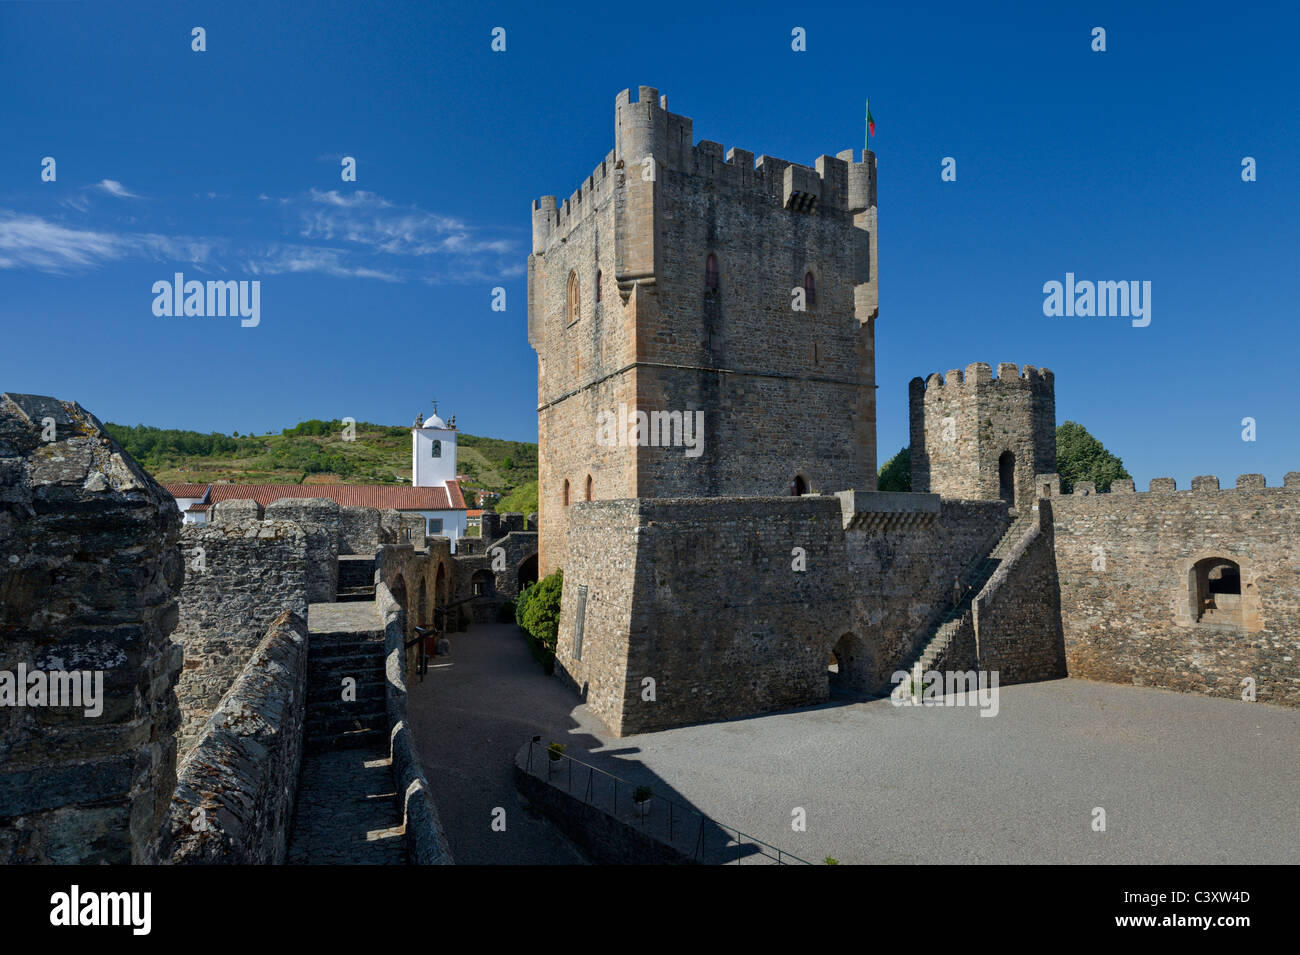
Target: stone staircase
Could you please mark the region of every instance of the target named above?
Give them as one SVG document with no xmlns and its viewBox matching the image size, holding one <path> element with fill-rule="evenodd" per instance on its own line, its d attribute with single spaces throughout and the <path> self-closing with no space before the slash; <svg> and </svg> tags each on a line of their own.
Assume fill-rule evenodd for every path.
<svg viewBox="0 0 1300 955">
<path fill-rule="evenodd" d="M 288 856 L 289 864 L 403 864 L 407 861 L 401 804 L 395 789 L 389 747 L 386 707 L 384 639 L 382 622 L 374 602 L 362 603 L 359 598 L 345 602 L 312 604 L 309 608 L 308 674 L 303 764 Z M 355 680 L 354 699 L 344 699 L 344 679 Z M 347 583 L 340 560 L 340 592 Z M 373 558 L 364 558 L 364 565 L 373 575 Z"/>
<path fill-rule="evenodd" d="M 375 600 L 374 565 L 374 557 L 369 555 L 340 555 L 338 564 L 337 602 L 356 602 L 371 601 Z"/>
<path fill-rule="evenodd" d="M 312 632 L 308 661 L 308 692 L 306 718 L 306 746 L 309 753 L 325 749 L 366 746 L 385 741 L 387 727 L 385 705 L 384 642 L 382 630 L 362 631 Z M 354 699 L 344 699 L 344 679 L 355 680 Z"/>
<path fill-rule="evenodd" d="M 1028 510 L 1017 515 L 991 552 L 975 564 L 963 577 L 963 597 L 935 626 L 925 641 L 919 654 L 904 668 L 910 673 L 931 671 L 948 653 L 954 639 L 972 611 L 973 603 L 1005 558 L 1035 519 L 1033 512 Z M 902 683 L 893 692 L 892 696 L 908 695 L 908 683 Z"/>
</svg>

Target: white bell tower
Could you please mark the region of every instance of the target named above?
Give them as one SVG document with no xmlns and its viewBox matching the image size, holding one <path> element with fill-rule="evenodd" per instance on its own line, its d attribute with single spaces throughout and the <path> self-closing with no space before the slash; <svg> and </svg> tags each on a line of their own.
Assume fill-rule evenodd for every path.
<svg viewBox="0 0 1300 955">
<path fill-rule="evenodd" d="M 441 487 L 457 476 L 457 434 L 454 424 L 448 424 L 437 415 L 435 406 L 435 412 L 426 422 L 420 415 L 412 428 L 412 444 L 413 452 L 412 485 L 419 487 Z"/>
</svg>

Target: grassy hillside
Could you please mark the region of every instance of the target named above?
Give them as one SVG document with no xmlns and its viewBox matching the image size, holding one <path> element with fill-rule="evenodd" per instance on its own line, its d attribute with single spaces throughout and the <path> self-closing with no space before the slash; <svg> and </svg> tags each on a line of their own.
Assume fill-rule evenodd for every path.
<svg viewBox="0 0 1300 955">
<path fill-rule="evenodd" d="M 176 482 L 409 484 L 411 477 L 411 441 L 409 427 L 356 423 L 354 440 L 343 440 L 343 422 L 310 420 L 276 434 L 255 435 L 221 434 L 105 424 L 111 435 L 159 481 Z M 537 445 L 462 434 L 458 438 L 458 471 L 470 478 L 464 485 L 506 494 L 537 479 Z"/>
</svg>

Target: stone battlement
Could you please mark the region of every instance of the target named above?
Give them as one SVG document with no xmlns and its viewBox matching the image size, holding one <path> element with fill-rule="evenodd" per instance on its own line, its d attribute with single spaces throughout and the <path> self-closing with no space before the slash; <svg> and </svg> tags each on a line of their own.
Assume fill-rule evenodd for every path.
<svg viewBox="0 0 1300 955">
<path fill-rule="evenodd" d="M 667 99 L 654 88 L 641 86 L 635 103 L 626 89 L 616 97 L 616 146 L 569 197 L 561 202 L 554 196 L 543 196 L 532 203 L 533 253 L 540 253 L 567 238 L 570 231 L 601 204 L 626 177 L 662 176 L 665 172 L 706 180 L 702 187 L 732 193 L 748 192 L 781 208 L 809 214 L 840 215 L 846 218 L 876 206 L 876 169 L 874 153 L 864 150 L 858 162 L 852 149 L 819 157 L 812 166 L 767 156 L 707 140 L 693 141 L 693 119 L 667 111 Z"/>
<path fill-rule="evenodd" d="M 1136 491 L 1134 482 L 1130 479 L 1122 479 L 1114 481 L 1109 492 L 1097 492 L 1094 482 L 1077 481 L 1069 498 L 1100 497 L 1173 493 L 1199 493 L 1209 491 L 1275 491 L 1300 490 L 1300 471 L 1292 471 L 1285 474 L 1283 487 L 1268 487 L 1265 476 L 1257 473 L 1243 474 L 1236 479 L 1235 487 L 1223 487 L 1216 475 L 1205 475 L 1193 477 L 1190 489 L 1179 491 L 1174 478 L 1166 477 L 1151 478 L 1147 491 Z"/>
<path fill-rule="evenodd" d="M 942 396 L 939 393 L 951 393 L 954 388 L 963 391 L 986 385 L 1009 387 L 1018 387 L 1027 383 L 1030 387 L 1054 388 L 1054 373 L 1049 369 L 1026 364 L 1022 368 L 1015 363 L 999 362 L 996 378 L 989 363 L 975 362 L 962 369 L 951 369 L 944 375 L 933 373 L 926 378 L 915 377 L 910 384 L 911 390 L 923 392 L 927 398 Z"/>
</svg>

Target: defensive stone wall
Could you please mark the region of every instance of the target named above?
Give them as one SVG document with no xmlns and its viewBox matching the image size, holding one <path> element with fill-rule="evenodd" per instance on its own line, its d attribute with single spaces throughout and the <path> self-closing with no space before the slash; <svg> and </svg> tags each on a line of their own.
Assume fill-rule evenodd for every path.
<svg viewBox="0 0 1300 955">
<path fill-rule="evenodd" d="M 859 665 L 858 690 L 877 693 L 889 693 L 892 673 L 908 669 L 938 623 L 953 606 L 955 577 L 965 583 L 1009 528 L 1012 520 L 1005 504 L 997 501 L 940 500 L 935 494 L 856 493 L 844 509 L 849 527 L 844 546 L 850 583 L 845 590 L 852 607 L 851 631 L 866 641 L 867 659 Z"/>
<path fill-rule="evenodd" d="M 402 794 L 405 841 L 409 865 L 448 865 L 454 862 L 440 818 L 430 790 L 410 727 L 406 720 L 407 704 L 406 675 L 409 671 L 406 663 L 404 609 L 383 581 L 376 586 L 376 603 L 384 623 L 385 645 L 386 711 L 389 725 L 391 766 L 397 793 Z"/>
<path fill-rule="evenodd" d="M 1060 599 L 1055 553 L 1051 502 L 1042 499 L 1031 523 L 1002 559 L 997 570 L 974 601 L 973 610 L 977 664 L 981 670 L 997 671 L 1000 685 L 1066 677 L 1066 662 L 1060 611 Z"/>
<path fill-rule="evenodd" d="M 339 553 L 344 554 L 357 554 L 361 555 L 374 554 L 382 542 L 382 536 L 380 527 L 381 513 L 379 508 L 367 507 L 344 506 L 340 508 L 339 523 Z"/>
<path fill-rule="evenodd" d="M 337 502 L 326 498 L 279 499 L 265 508 L 266 519 L 301 523 L 308 535 L 308 603 L 334 602 L 338 591 L 338 571 L 340 507 Z"/>
<path fill-rule="evenodd" d="M 310 531 L 294 520 L 235 520 L 182 526 L 180 543 L 187 571 L 179 602 L 180 615 L 174 638 L 184 649 L 184 667 L 177 690 L 183 721 L 179 736 L 181 753 L 189 751 L 207 719 L 248 662 L 274 620 L 286 609 L 306 619 L 310 576 L 317 571 L 308 559 L 312 550 L 319 547 L 320 528 Z"/>
<path fill-rule="evenodd" d="M 1084 482 L 1070 495 L 1053 498 L 1055 556 L 1060 580 L 1060 604 L 1067 662 L 1070 676 L 1239 698 L 1253 685 L 1258 701 L 1300 706 L 1300 481 L 1300 473 L 1291 472 L 1284 487 L 1267 488 L 1262 475 L 1242 475 L 1234 489 L 1221 489 L 1215 476 L 1196 477 L 1191 490 L 1177 490 L 1173 478 L 1153 478 L 1148 492 L 1135 492 L 1131 481 L 1115 482 L 1110 493 L 1098 494 Z M 1238 593 L 1213 592 L 1233 576 L 1235 566 Z"/>
<path fill-rule="evenodd" d="M 172 862 L 178 864 L 283 864 L 292 822 L 303 748 L 307 676 L 308 635 L 304 619 L 287 609 L 276 618 L 238 677 L 199 732 L 196 744 L 182 763 L 171 811 Z"/>
<path fill-rule="evenodd" d="M 556 668 L 618 736 L 704 720 L 732 717 L 823 701 L 828 693 L 827 659 L 835 638 L 849 628 L 850 610 L 840 503 L 835 497 L 700 499 L 616 501 L 577 505 L 571 518 Z"/>
<path fill-rule="evenodd" d="M 180 516 L 173 499 L 106 432 L 100 422 L 78 404 L 41 396 L 0 394 L 0 703 L 0 864 L 152 864 L 166 858 L 170 849 L 169 807 L 176 780 L 176 728 L 181 720 L 174 688 L 181 663 L 180 648 L 168 639 L 177 621 L 176 597 L 183 575 L 178 539 Z"/>
</svg>

